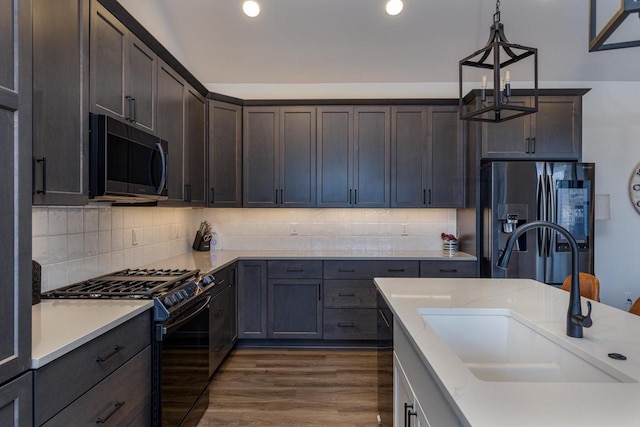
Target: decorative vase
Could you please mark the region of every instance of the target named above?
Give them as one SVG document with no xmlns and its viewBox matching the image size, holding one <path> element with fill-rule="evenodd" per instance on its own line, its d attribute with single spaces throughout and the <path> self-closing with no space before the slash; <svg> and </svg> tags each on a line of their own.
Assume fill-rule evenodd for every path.
<svg viewBox="0 0 640 427">
<path fill-rule="evenodd" d="M 450 255 L 458 251 L 459 250 L 458 241 L 456 240 L 443 240 L 443 252 Z"/>
</svg>

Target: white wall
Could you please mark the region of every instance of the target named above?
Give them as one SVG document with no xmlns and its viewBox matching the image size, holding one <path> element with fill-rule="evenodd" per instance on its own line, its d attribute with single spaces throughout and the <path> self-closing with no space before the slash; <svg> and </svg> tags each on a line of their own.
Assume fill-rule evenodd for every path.
<svg viewBox="0 0 640 427">
<path fill-rule="evenodd" d="M 593 89 L 583 97 L 583 161 L 596 163 L 596 194 L 610 194 L 611 208 L 611 220 L 595 221 L 595 272 L 601 283 L 601 300 L 610 305 L 625 309 L 624 292 L 631 291 L 632 301 L 640 296 L 640 216 L 633 207 L 629 198 L 629 183 L 633 170 L 640 161 L 640 103 L 637 98 L 640 91 L 640 82 L 589 82 L 580 84 Z"/>
</svg>

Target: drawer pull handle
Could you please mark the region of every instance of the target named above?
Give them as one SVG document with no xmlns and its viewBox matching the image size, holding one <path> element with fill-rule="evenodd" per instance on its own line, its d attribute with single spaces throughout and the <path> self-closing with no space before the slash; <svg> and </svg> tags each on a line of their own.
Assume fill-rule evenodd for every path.
<svg viewBox="0 0 640 427">
<path fill-rule="evenodd" d="M 338 327 L 355 327 L 355 324 L 353 323 L 349 323 L 339 322 L 338 325 Z"/>
<path fill-rule="evenodd" d="M 343 297 L 354 297 L 355 295 L 355 293 L 339 293 L 338 296 Z"/>
<path fill-rule="evenodd" d="M 456 273 L 457 271 L 457 269 L 440 269 L 439 271 L 442 273 Z"/>
<path fill-rule="evenodd" d="M 401 269 L 388 269 L 388 272 L 405 272 L 405 269 L 403 268 L 399 268 Z"/>
<path fill-rule="evenodd" d="M 286 272 L 291 273 L 301 273 L 305 270 L 301 269 L 296 269 L 288 268 L 287 267 Z"/>
<path fill-rule="evenodd" d="M 338 269 L 338 272 L 343 273 L 354 273 L 355 271 L 355 269 Z"/>
<path fill-rule="evenodd" d="M 114 408 L 105 418 L 99 417 L 96 420 L 96 424 L 105 424 L 118 410 L 124 406 L 125 402 L 122 402 L 116 401 L 114 405 Z"/>
<path fill-rule="evenodd" d="M 95 359 L 97 363 L 102 363 L 106 361 L 112 357 L 125 348 L 125 346 L 117 345 L 116 345 L 111 353 L 110 353 L 105 356 L 99 356 Z"/>
</svg>

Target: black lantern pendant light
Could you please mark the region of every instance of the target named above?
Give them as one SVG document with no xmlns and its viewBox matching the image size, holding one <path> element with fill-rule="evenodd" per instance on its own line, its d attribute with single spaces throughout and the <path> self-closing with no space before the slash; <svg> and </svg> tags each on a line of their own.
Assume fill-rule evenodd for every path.
<svg viewBox="0 0 640 427">
<path fill-rule="evenodd" d="M 485 122 L 501 122 L 532 113 L 538 112 L 538 78 L 537 49 L 516 44 L 510 43 L 504 33 L 504 27 L 500 20 L 500 0 L 496 4 L 496 11 L 493 17 L 493 24 L 490 30 L 490 36 L 486 46 L 463 59 L 459 63 L 459 95 L 460 119 L 465 120 Z M 533 60 L 533 94 L 532 101 L 528 103 L 509 103 L 512 95 L 511 84 L 511 76 L 508 67 L 530 56 Z M 473 68 L 491 71 L 491 76 L 484 75 L 478 80 L 478 73 L 472 73 L 478 82 L 482 81 L 480 95 L 481 102 L 464 106 L 463 87 L 463 76 L 465 70 L 469 71 Z M 487 89 L 487 83 L 491 77 L 493 89 Z M 531 72 L 521 73 L 531 75 Z M 518 70 L 523 70 L 519 65 Z"/>
</svg>

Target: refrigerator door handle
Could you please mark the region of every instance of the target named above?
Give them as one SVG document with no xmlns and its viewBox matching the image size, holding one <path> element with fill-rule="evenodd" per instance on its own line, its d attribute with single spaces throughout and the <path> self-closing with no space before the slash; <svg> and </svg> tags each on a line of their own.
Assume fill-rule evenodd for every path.
<svg viewBox="0 0 640 427">
<path fill-rule="evenodd" d="M 546 207 L 547 203 L 546 186 L 543 175 L 538 175 L 536 194 L 538 209 L 537 216 L 538 216 L 537 220 L 546 220 L 547 216 L 547 212 Z M 546 256 L 545 252 L 546 244 L 546 236 L 547 234 L 546 227 L 541 227 L 536 231 L 537 235 L 537 242 L 538 256 L 542 257 Z"/>
<path fill-rule="evenodd" d="M 548 207 L 547 220 L 550 222 L 556 223 L 557 220 L 555 210 L 555 198 L 553 188 L 553 178 L 552 174 L 547 174 L 546 178 L 547 178 L 546 183 L 547 187 Z M 546 248 L 547 257 L 551 257 L 551 250 L 553 237 L 555 237 L 555 232 L 549 230 L 549 234 L 547 239 Z"/>
</svg>

